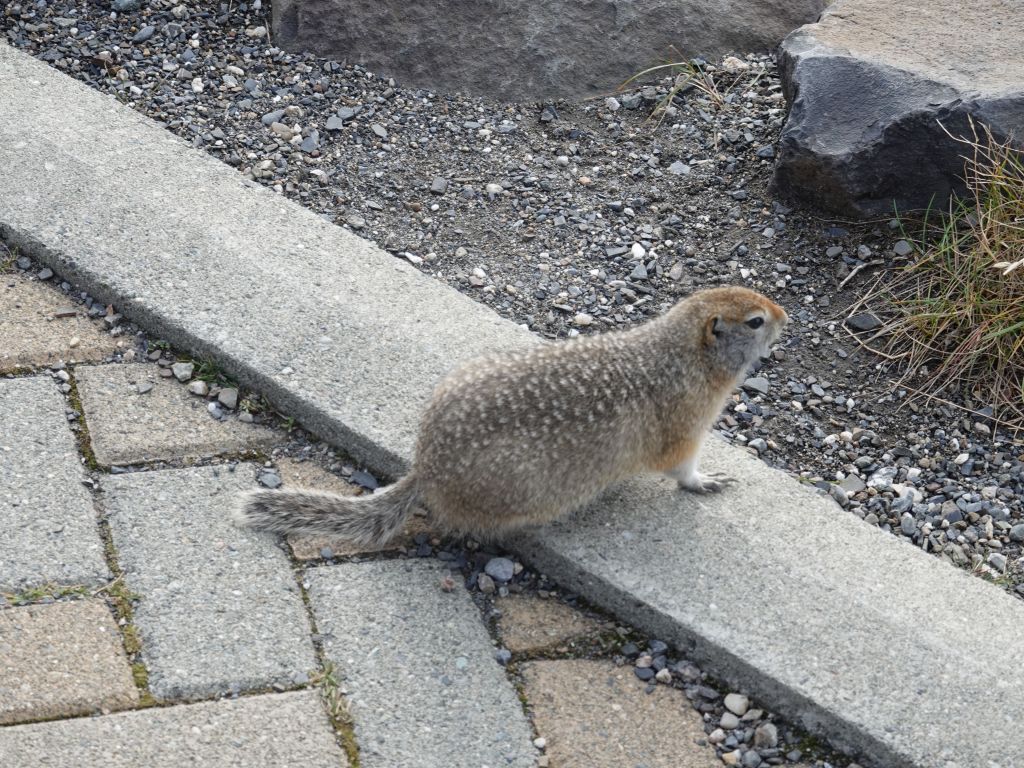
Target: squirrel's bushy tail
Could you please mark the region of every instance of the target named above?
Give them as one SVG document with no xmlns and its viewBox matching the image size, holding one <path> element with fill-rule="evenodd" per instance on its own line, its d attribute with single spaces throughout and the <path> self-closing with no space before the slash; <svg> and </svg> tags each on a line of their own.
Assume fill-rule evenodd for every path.
<svg viewBox="0 0 1024 768">
<path fill-rule="evenodd" d="M 396 535 L 413 511 L 418 501 L 418 493 L 413 475 L 407 475 L 392 485 L 372 495 L 349 497 L 312 490 L 258 490 L 244 494 L 234 516 L 235 524 L 267 531 L 281 533 L 323 534 L 341 537 L 364 546 L 384 544 Z"/>
</svg>

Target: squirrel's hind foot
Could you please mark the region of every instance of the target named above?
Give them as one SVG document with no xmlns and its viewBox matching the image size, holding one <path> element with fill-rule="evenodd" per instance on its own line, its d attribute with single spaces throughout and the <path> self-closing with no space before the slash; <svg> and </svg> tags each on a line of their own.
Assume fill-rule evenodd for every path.
<svg viewBox="0 0 1024 768">
<path fill-rule="evenodd" d="M 727 487 L 738 483 L 735 479 L 722 473 L 703 474 L 703 473 L 694 472 L 692 476 L 685 481 L 679 481 L 679 489 L 687 492 L 703 494 L 718 493 L 722 491 Z"/>
</svg>

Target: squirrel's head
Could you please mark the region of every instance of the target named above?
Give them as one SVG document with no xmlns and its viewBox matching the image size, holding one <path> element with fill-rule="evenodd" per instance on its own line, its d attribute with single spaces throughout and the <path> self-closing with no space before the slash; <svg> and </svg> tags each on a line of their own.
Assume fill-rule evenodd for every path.
<svg viewBox="0 0 1024 768">
<path fill-rule="evenodd" d="M 684 301 L 688 310 L 695 311 L 701 325 L 701 341 L 708 357 L 721 365 L 727 375 L 739 376 L 753 365 L 759 358 L 768 356 L 771 347 L 778 339 L 789 319 L 784 309 L 763 295 L 749 289 L 738 287 L 721 287 L 695 293 Z"/>
</svg>

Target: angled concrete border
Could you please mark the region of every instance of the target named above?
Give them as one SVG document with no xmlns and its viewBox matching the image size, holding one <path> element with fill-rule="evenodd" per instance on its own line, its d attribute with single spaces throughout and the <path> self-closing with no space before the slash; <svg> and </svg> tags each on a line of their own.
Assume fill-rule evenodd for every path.
<svg viewBox="0 0 1024 768">
<path fill-rule="evenodd" d="M 481 352 L 535 343 L 530 335 L 476 303 L 266 189 L 247 182 L 232 169 L 189 147 L 137 113 L 0 43 L 0 234 L 154 332 L 218 363 L 320 434 L 386 475 L 400 473 L 410 457 L 417 415 L 436 379 L 457 361 Z M 1007 768 L 1024 764 L 1024 735 L 1016 703 L 1024 686 L 1024 604 L 857 520 L 797 482 L 724 444 L 712 443 L 708 462 L 744 481 L 738 489 L 718 498 L 682 497 L 657 480 L 643 479 L 619 487 L 572 520 L 514 540 L 521 554 L 582 595 L 690 651 L 717 674 L 873 764 L 890 768 Z"/>
</svg>

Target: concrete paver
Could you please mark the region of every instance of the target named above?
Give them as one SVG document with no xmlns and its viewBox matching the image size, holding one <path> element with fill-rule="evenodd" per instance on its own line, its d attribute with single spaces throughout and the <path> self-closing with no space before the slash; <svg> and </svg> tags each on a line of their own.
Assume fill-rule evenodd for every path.
<svg viewBox="0 0 1024 768">
<path fill-rule="evenodd" d="M 18 368 L 50 366 L 60 361 L 67 363 L 102 360 L 118 350 L 118 339 L 102 332 L 86 315 L 82 307 L 75 304 L 53 287 L 16 273 L 0 274 L 0 305 L 4 308 L 0 316 L 0 375 Z"/>
<path fill-rule="evenodd" d="M 575 638 L 595 633 L 603 627 L 603 623 L 592 618 L 556 599 L 543 599 L 533 596 L 513 596 L 496 599 L 495 606 L 503 613 L 498 622 L 499 635 L 505 647 L 513 653 L 533 652 L 552 648 Z"/>
<path fill-rule="evenodd" d="M 219 420 L 213 418 L 207 410 L 207 400 L 190 394 L 185 386 L 175 380 L 159 377 L 158 366 L 142 363 L 120 365 L 82 366 L 76 367 L 75 376 L 90 435 L 91 446 L 98 462 L 107 466 L 169 459 L 206 457 L 248 449 L 265 449 L 279 439 L 272 431 L 258 425 L 242 423 L 232 416 Z M 140 393 L 139 384 L 153 385 L 144 393 Z"/>
<path fill-rule="evenodd" d="M 165 768 L 180 768 L 184 766 L 207 766 L 219 768 L 251 768 L 261 766 L 280 768 L 345 768 L 349 763 L 336 741 L 317 692 L 310 690 L 291 693 L 253 696 L 180 706 L 153 708 L 95 718 L 85 718 L 0 728 L 0 754 L 4 768 Z"/>
<path fill-rule="evenodd" d="M 102 506 L 108 511 L 111 531 L 127 586 L 140 597 L 134 613 L 153 694 L 162 699 L 179 699 L 265 688 L 275 683 L 289 684 L 305 680 L 316 664 L 305 609 L 287 557 L 271 536 L 235 527 L 230 521 L 230 510 L 239 491 L 254 486 L 252 465 L 240 465 L 232 473 L 227 466 L 131 473 L 104 478 Z"/>
<path fill-rule="evenodd" d="M 131 707 L 137 703 L 138 695 L 117 627 L 105 602 L 97 599 L 79 600 L 21 607 L 0 611 L 0 725 L 39 719 L 71 716 Z"/>
<path fill-rule="evenodd" d="M 83 482 L 86 478 L 65 414 L 65 402 L 50 376 L 34 376 L 14 379 L 0 379 L 0 529 L 0 590 L 11 591 L 48 584 L 95 584 L 107 580 L 109 572 L 105 562 L 92 499 Z"/>
<path fill-rule="evenodd" d="M 546 741 L 546 752 L 553 768 L 619 768 L 642 765 L 646 768 L 722 768 L 713 748 L 697 745 L 696 740 L 705 738 L 701 716 L 693 710 L 681 691 L 660 684 L 647 694 L 645 684 L 636 678 L 631 667 L 617 667 L 609 661 L 571 660 L 529 662 L 522 667 L 524 683 L 537 731 Z"/>
<path fill-rule="evenodd" d="M 528 725 L 516 694 L 494 657 L 494 647 L 467 592 L 460 587 L 446 593 L 440 586 L 444 570 L 435 562 L 415 560 L 390 560 L 312 568 L 307 571 L 311 600 L 326 656 L 336 663 L 342 673 L 360 749 L 360 762 L 366 768 L 479 768 L 483 766 L 525 768 L 534 764 L 535 754 Z"/>
<path fill-rule="evenodd" d="M 334 557 L 342 557 L 357 554 L 384 551 L 410 546 L 415 535 L 429 530 L 421 517 L 413 517 L 400 535 L 384 545 L 375 547 L 358 545 L 344 539 L 326 536 L 294 535 L 287 538 L 296 558 L 304 561 L 321 559 L 326 551 Z M 358 495 L 358 489 L 337 476 L 324 470 L 312 462 L 301 462 L 286 457 L 275 462 L 285 488 L 307 488 L 332 492 L 344 495 Z"/>
</svg>

